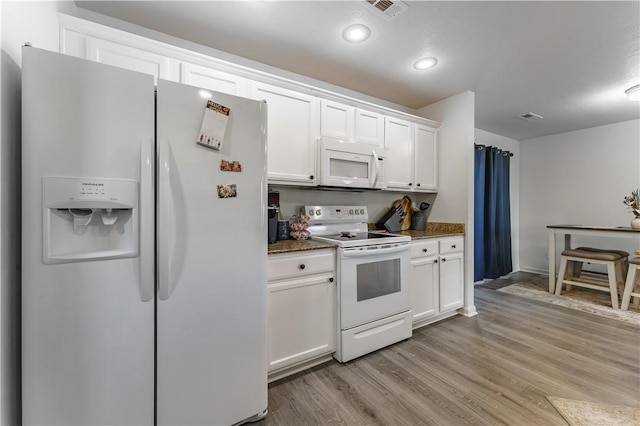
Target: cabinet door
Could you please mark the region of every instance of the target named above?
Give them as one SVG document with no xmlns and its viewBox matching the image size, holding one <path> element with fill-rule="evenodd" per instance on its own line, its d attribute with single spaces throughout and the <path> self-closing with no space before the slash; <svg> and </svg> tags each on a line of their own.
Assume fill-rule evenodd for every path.
<svg viewBox="0 0 640 426">
<path fill-rule="evenodd" d="M 177 67 L 177 62 L 165 56 L 125 45 L 97 38 L 87 37 L 86 42 L 87 53 L 86 58 L 97 62 L 147 74 L 153 75 L 156 83 L 159 77 L 166 80 L 177 81 L 177 77 L 173 69 Z"/>
<path fill-rule="evenodd" d="M 319 117 L 317 98 L 297 92 L 261 83 L 253 83 L 251 96 L 255 99 L 267 101 L 268 113 L 268 163 L 267 168 L 269 183 L 276 184 L 286 184 L 313 186 L 315 182 L 316 137 L 319 133 L 318 117 Z"/>
<path fill-rule="evenodd" d="M 354 112 L 354 108 L 350 106 L 332 101 L 321 100 L 321 112 L 320 116 L 321 128 L 321 136 L 329 137 L 349 142 L 353 142 Z"/>
<path fill-rule="evenodd" d="M 415 190 L 432 192 L 437 190 L 437 130 L 430 127 L 416 124 L 415 129 L 414 154 L 415 162 L 414 161 L 415 173 Z"/>
<path fill-rule="evenodd" d="M 316 357 L 334 352 L 336 339 L 336 290 L 332 273 L 311 276 L 299 279 L 294 279 L 269 285 L 269 371 L 275 371 Z"/>
<path fill-rule="evenodd" d="M 384 147 L 384 116 L 380 114 L 357 108 L 355 111 L 355 123 L 354 138 L 355 142 L 363 143 L 372 145 L 376 147 Z"/>
<path fill-rule="evenodd" d="M 463 279 L 464 275 L 463 270 L 464 266 L 463 257 L 463 253 L 454 253 L 440 256 L 440 310 L 442 312 L 458 308 L 463 306 Z"/>
<path fill-rule="evenodd" d="M 385 176 L 388 189 L 409 189 L 413 188 L 413 184 L 412 180 L 413 174 L 412 148 L 413 142 L 413 124 L 407 121 L 386 117 L 385 122 L 385 148 L 387 152 L 385 162 Z"/>
<path fill-rule="evenodd" d="M 250 95 L 250 81 L 244 78 L 202 66 L 186 63 L 180 64 L 180 82 L 191 85 L 219 92 L 238 96 L 247 97 Z"/>
<path fill-rule="evenodd" d="M 413 323 L 437 314 L 439 311 L 439 302 L 438 298 L 439 288 L 439 280 L 438 257 L 426 257 L 422 258 L 412 259 L 411 263 L 412 267 L 411 275 L 412 285 L 412 301 Z"/>
</svg>

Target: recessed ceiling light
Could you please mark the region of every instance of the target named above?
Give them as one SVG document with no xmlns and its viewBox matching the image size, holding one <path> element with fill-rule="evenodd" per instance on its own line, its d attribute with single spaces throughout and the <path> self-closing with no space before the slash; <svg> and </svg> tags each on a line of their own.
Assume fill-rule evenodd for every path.
<svg viewBox="0 0 640 426">
<path fill-rule="evenodd" d="M 639 101 L 640 101 L 640 84 L 639 84 L 630 88 L 625 91 L 630 100 Z"/>
<path fill-rule="evenodd" d="M 367 26 L 360 24 L 349 25 L 342 33 L 344 39 L 350 42 L 361 42 L 369 38 L 370 34 L 370 30 Z"/>
<path fill-rule="evenodd" d="M 438 60 L 436 58 L 432 57 L 425 57 L 427 58 L 422 58 L 417 61 L 413 65 L 415 69 L 420 70 L 425 70 L 433 67 L 437 64 Z"/>
</svg>

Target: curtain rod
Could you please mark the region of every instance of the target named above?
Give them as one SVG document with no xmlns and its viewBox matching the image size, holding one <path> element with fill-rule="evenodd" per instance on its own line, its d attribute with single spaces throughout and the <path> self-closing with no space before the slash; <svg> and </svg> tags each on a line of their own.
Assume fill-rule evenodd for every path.
<svg viewBox="0 0 640 426">
<path fill-rule="evenodd" d="M 474 144 L 474 147 L 479 150 L 481 150 L 485 148 L 485 147 L 493 149 L 503 153 L 504 156 L 509 155 L 509 157 L 513 157 L 515 155 L 511 152 L 506 150 L 502 150 L 501 148 L 479 144 Z"/>
</svg>

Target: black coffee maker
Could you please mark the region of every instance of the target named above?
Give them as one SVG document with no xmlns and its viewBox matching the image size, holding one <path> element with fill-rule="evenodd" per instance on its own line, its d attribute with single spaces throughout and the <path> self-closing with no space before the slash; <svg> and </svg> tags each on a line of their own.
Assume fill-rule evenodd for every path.
<svg viewBox="0 0 640 426">
<path fill-rule="evenodd" d="M 268 243 L 271 244 L 276 242 L 277 238 L 277 229 L 279 214 L 279 210 L 278 206 L 274 205 L 268 205 Z"/>
</svg>

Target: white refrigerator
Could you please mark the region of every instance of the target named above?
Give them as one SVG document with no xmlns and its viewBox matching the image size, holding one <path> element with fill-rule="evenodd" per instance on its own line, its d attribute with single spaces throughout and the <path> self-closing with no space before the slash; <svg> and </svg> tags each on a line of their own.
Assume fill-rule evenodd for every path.
<svg viewBox="0 0 640 426">
<path fill-rule="evenodd" d="M 160 80 L 155 88 L 153 77 L 26 46 L 23 50 L 22 119 L 22 424 L 139 425 L 234 424 L 263 417 L 267 410 L 266 159 L 266 103 Z M 216 133 L 219 147 L 201 133 Z M 207 111 L 208 100 L 218 105 Z"/>
</svg>

